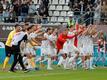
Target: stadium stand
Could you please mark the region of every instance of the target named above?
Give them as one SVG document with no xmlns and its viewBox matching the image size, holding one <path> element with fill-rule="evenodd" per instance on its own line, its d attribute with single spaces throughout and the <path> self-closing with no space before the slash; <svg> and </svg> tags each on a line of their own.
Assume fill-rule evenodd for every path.
<svg viewBox="0 0 107 80">
<path fill-rule="evenodd" d="M 100 22 L 100 20 L 106 23 L 107 22 L 106 17 L 107 17 L 106 13 L 107 13 L 106 10 L 107 10 L 106 1 L 102 0 L 102 2 L 100 0 L 90 0 L 88 1 L 88 0 L 75 0 L 75 1 L 74 0 L 49 0 L 49 3 L 47 4 L 47 3 L 44 3 L 44 6 L 46 4 L 47 5 L 45 13 L 43 13 L 41 18 L 41 14 L 39 15 L 38 11 L 40 9 L 40 6 L 41 6 L 41 1 L 44 1 L 44 0 L 26 0 L 26 1 L 23 0 L 19 0 L 19 3 L 18 0 L 13 0 L 13 2 L 11 2 L 11 0 L 8 1 L 4 0 L 3 1 L 1 0 L 1 2 L 0 2 L 0 22 L 6 22 L 6 23 L 9 23 L 10 22 L 10 23 L 13 22 L 14 23 L 14 22 L 22 22 L 22 21 L 28 21 L 32 23 L 42 23 L 43 22 L 42 19 L 44 19 L 44 16 L 45 16 L 45 18 L 48 18 L 46 19 L 47 21 L 46 22 L 48 22 L 49 24 L 53 24 L 57 22 L 57 23 L 67 23 L 67 20 L 70 13 L 74 12 L 74 18 L 76 17 L 76 18 L 83 19 L 79 21 L 84 21 L 82 23 L 85 23 L 86 22 L 88 24 L 87 22 L 89 22 L 92 23 L 93 20 L 95 20 L 95 22 Z M 34 12 L 33 16 L 32 16 L 29 14 L 29 9 L 35 9 L 33 10 Z M 25 1 L 25 5 L 24 6 L 26 7 L 23 9 L 22 4 L 24 4 Z M 34 4 L 30 2 L 33 1 L 34 2 Z M 21 3 L 20 1 L 22 1 L 22 4 L 18 4 Z M 36 19 L 31 19 L 31 18 L 36 18 Z M 89 14 L 86 13 L 89 11 Z M 26 18 L 25 20 L 24 18 Z M 105 18 L 104 20 L 103 18 Z M 39 19 L 38 21 L 37 19 Z M 92 20 L 91 22 L 90 20 Z M 99 17 L 96 17 L 99 16 Z M 76 3 L 74 4 L 74 3 Z M 29 7 L 31 7 L 29 8 Z M 50 14 L 48 15 L 48 14 Z M 83 16 L 83 15 L 85 15 Z M 100 18 L 98 19 L 98 18 Z M 32 21 L 32 20 L 34 20 Z M 25 13 L 24 13 L 25 12 Z M 99 13 L 99 14 L 98 14 Z M 45 15 L 46 15 L 46 16 Z M 82 17 L 81 17 L 82 16 Z M 38 18 L 37 18 L 38 17 Z M 102 19 L 101 19 L 102 18 Z M 36 20 L 36 21 L 35 21 Z M 98 20 L 99 20 L 99 21 Z"/>
</svg>

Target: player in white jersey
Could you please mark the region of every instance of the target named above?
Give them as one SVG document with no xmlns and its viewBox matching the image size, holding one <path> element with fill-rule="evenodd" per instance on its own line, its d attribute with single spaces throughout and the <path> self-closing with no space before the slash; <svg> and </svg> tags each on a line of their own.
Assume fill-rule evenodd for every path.
<svg viewBox="0 0 107 80">
<path fill-rule="evenodd" d="M 80 37 L 79 38 L 79 46 L 80 52 L 80 56 L 82 56 L 82 62 L 83 68 L 86 68 L 86 59 L 87 53 L 86 52 L 87 48 L 86 50 L 87 46 L 86 44 L 87 44 L 86 38 L 87 28 L 84 27 L 84 31 Z"/>
<path fill-rule="evenodd" d="M 38 69 L 35 64 L 35 56 L 36 56 L 34 47 L 32 43 L 32 41 L 35 41 L 35 39 L 37 35 L 37 34 L 34 33 L 35 27 L 35 25 L 30 26 L 27 30 L 27 32 L 26 32 L 28 37 L 28 41 L 24 50 L 25 51 L 23 51 L 26 56 L 27 56 L 28 60 L 28 66 L 32 66 L 30 67 L 29 68 L 33 69 L 38 70 Z"/>
<path fill-rule="evenodd" d="M 51 63 L 52 65 L 53 60 L 56 60 L 57 52 L 55 46 L 56 44 L 55 43 L 57 39 L 57 29 L 53 30 L 53 31 L 51 35 L 49 35 L 48 41 L 49 39 L 49 43 L 48 54 L 48 65 L 47 69 L 50 70 L 52 70 Z"/>
<path fill-rule="evenodd" d="M 89 31 L 90 35 L 88 36 L 89 38 L 89 69 L 94 69 L 93 64 L 93 58 L 94 48 L 94 44 L 93 39 L 96 38 L 99 32 L 96 30 L 96 26 L 92 26 L 90 32 Z"/>
<path fill-rule="evenodd" d="M 92 61 L 93 63 L 92 56 L 94 51 L 93 50 L 93 40 L 92 36 L 97 34 L 96 33 L 96 32 L 94 27 L 90 27 L 86 29 L 83 34 L 80 38 L 81 43 L 79 44 L 81 44 L 80 51 L 81 49 L 81 54 L 83 63 L 83 67 L 86 69 L 94 69 L 92 66 Z"/>
<path fill-rule="evenodd" d="M 56 55 L 56 47 L 55 49 L 56 45 L 55 47 L 57 36 L 57 30 L 55 28 L 50 36 L 49 34 L 49 39 L 48 39 L 50 43 L 49 46 L 49 54 L 53 57 L 57 56 Z"/>
<path fill-rule="evenodd" d="M 47 69 L 51 70 L 49 69 L 51 69 L 51 57 L 47 55 L 51 54 L 49 52 L 50 44 L 49 46 L 50 43 L 49 38 L 50 34 L 51 36 L 52 30 L 51 28 L 48 28 L 46 32 L 47 33 L 43 33 L 45 34 L 43 35 L 45 39 L 46 40 L 42 40 L 41 49 L 41 59 L 40 64 L 43 65 L 43 61 L 45 60 L 44 57 L 47 56 L 48 56 L 48 60 L 47 65 L 48 63 Z"/>
</svg>

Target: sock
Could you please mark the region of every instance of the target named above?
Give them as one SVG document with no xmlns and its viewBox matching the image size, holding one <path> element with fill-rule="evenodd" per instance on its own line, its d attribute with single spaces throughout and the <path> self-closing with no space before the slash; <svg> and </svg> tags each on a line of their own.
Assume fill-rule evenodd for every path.
<svg viewBox="0 0 107 80">
<path fill-rule="evenodd" d="M 35 68 L 32 66 L 32 60 L 30 59 L 28 59 L 28 66 L 31 66 L 31 68 Z"/>
<path fill-rule="evenodd" d="M 64 69 L 66 69 L 66 59 L 64 59 L 63 62 Z"/>
<path fill-rule="evenodd" d="M 69 57 L 67 57 L 66 60 L 66 67 L 69 68 L 70 68 L 70 65 L 68 61 L 69 61 Z"/>
<path fill-rule="evenodd" d="M 70 57 L 68 63 L 72 63 L 72 62 L 74 58 L 72 57 Z"/>
<path fill-rule="evenodd" d="M 67 69 L 68 67 L 68 58 L 67 58 L 65 59 L 64 59 L 63 63 L 64 69 Z"/>
<path fill-rule="evenodd" d="M 4 61 L 3 68 L 4 69 L 5 69 L 7 64 L 8 64 L 10 57 L 6 57 Z"/>
<path fill-rule="evenodd" d="M 57 65 L 59 65 L 63 64 L 63 60 L 64 60 L 62 56 L 61 56 Z"/>
<path fill-rule="evenodd" d="M 70 65 L 70 67 L 73 67 L 74 64 L 73 64 L 75 57 L 70 57 L 68 62 Z"/>
<path fill-rule="evenodd" d="M 85 60 L 83 64 L 83 68 L 87 68 L 87 60 Z"/>
<path fill-rule="evenodd" d="M 36 58 L 31 58 L 31 64 L 33 68 L 36 68 L 35 59 Z"/>
<path fill-rule="evenodd" d="M 73 66 L 72 64 L 73 69 L 74 69 L 78 68 L 76 67 L 76 63 L 75 60 L 72 62 Z"/>
<path fill-rule="evenodd" d="M 47 68 L 51 68 L 51 58 L 48 58 L 48 63 L 46 64 L 48 64 Z"/>
<path fill-rule="evenodd" d="M 90 68 L 94 67 L 92 66 L 93 64 L 93 57 L 91 57 L 90 60 Z"/>
<path fill-rule="evenodd" d="M 90 66 L 90 60 L 88 58 L 86 62 L 87 68 L 91 67 Z"/>
</svg>

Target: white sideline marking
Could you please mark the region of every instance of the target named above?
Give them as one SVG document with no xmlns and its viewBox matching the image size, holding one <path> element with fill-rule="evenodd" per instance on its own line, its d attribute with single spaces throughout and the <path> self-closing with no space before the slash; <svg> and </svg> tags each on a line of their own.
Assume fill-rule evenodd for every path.
<svg viewBox="0 0 107 80">
<path fill-rule="evenodd" d="M 42 74 L 38 74 L 32 75 L 27 75 L 17 76 L 0 76 L 0 80 L 1 79 L 14 78 L 25 78 L 29 77 L 42 76 L 50 76 L 63 74 L 69 74 L 71 72 L 67 72 L 63 73 L 48 73 L 44 74 L 46 73 Z M 12 74 L 14 75 L 16 73 Z"/>
</svg>

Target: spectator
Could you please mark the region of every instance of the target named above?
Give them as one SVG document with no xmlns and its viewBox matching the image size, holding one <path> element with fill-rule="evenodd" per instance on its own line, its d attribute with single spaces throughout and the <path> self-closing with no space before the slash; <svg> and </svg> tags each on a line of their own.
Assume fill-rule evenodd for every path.
<svg viewBox="0 0 107 80">
<path fill-rule="evenodd" d="M 9 22 L 9 15 L 10 17 L 9 9 L 5 9 L 3 12 L 4 23 L 5 22 Z"/>
<path fill-rule="evenodd" d="M 95 13 L 94 17 L 95 23 L 99 23 L 98 24 L 100 23 L 101 15 L 101 6 L 99 1 L 96 5 L 95 10 L 95 11 L 94 15 Z"/>
<path fill-rule="evenodd" d="M 17 21 L 21 20 L 20 19 L 21 11 L 20 6 L 21 6 L 16 0 L 16 3 L 15 1 L 13 5 L 13 9 L 15 13 L 16 22 Z"/>
<path fill-rule="evenodd" d="M 49 0 L 41 0 L 45 7 L 48 8 L 49 4 Z"/>
<path fill-rule="evenodd" d="M 15 14 L 13 8 L 11 8 L 9 12 L 10 13 L 9 16 L 10 14 L 9 18 L 9 22 L 14 23 L 15 23 Z"/>
<path fill-rule="evenodd" d="M 20 21 L 25 22 L 26 17 L 27 18 L 29 7 L 27 2 L 25 1 L 24 1 L 21 6 L 21 16 L 22 20 Z"/>
<path fill-rule="evenodd" d="M 48 23 L 48 21 L 46 17 L 50 16 L 49 15 L 48 11 L 49 5 L 49 0 L 41 0 L 45 7 L 44 19 L 43 17 L 42 22 L 43 23 L 45 23 L 43 24 Z"/>
<path fill-rule="evenodd" d="M 92 5 L 90 5 L 91 9 L 90 12 L 91 10 L 90 15 L 90 24 L 94 24 L 94 15 L 95 7 Z"/>
<path fill-rule="evenodd" d="M 107 9 L 107 5 L 105 1 L 103 1 L 103 3 L 101 7 L 101 11 L 102 21 L 106 22 L 105 21 L 105 19 L 103 18 L 107 17 L 107 11 L 106 13 Z"/>
<path fill-rule="evenodd" d="M 74 7 L 73 8 L 75 21 L 79 19 L 80 15 L 80 7 L 78 3 L 75 3 Z"/>
<path fill-rule="evenodd" d="M 81 0 L 79 4 L 80 10 L 80 11 L 81 16 L 84 12 L 86 7 L 84 1 Z"/>
<path fill-rule="evenodd" d="M 34 18 L 37 13 L 36 12 L 36 7 L 33 1 L 31 2 L 30 3 L 29 8 L 29 12 L 30 22 L 33 23 L 34 23 Z"/>
<path fill-rule="evenodd" d="M 0 22 L 4 21 L 3 20 L 3 15 L 2 17 L 3 10 L 3 6 L 1 1 L 0 4 Z"/>
<path fill-rule="evenodd" d="M 90 21 L 91 9 L 90 5 L 87 5 L 87 7 L 85 11 L 86 13 L 85 18 L 84 22 L 85 20 L 86 26 L 90 25 Z"/>
<path fill-rule="evenodd" d="M 69 15 L 69 20 L 67 22 L 67 28 L 69 28 L 74 27 L 75 23 L 75 21 L 73 17 L 74 16 L 73 13 Z"/>
<path fill-rule="evenodd" d="M 68 5 L 72 10 L 74 3 L 75 0 L 69 0 Z"/>
<path fill-rule="evenodd" d="M 41 15 L 41 22 L 44 24 L 48 23 L 47 17 L 49 16 L 48 10 L 44 4 L 43 3 L 42 1 L 39 7 L 39 12 L 38 10 L 40 17 Z"/>
</svg>

